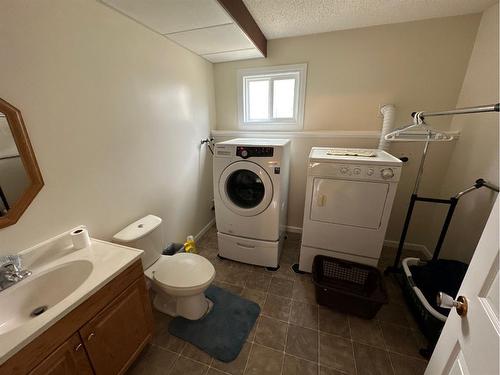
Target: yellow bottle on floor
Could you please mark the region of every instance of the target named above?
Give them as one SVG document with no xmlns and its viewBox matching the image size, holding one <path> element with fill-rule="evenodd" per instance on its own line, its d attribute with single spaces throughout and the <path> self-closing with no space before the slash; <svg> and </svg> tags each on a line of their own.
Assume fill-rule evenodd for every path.
<svg viewBox="0 0 500 375">
<path fill-rule="evenodd" d="M 187 238 L 185 243 L 184 244 L 184 248 L 185 252 L 190 253 L 197 253 L 196 246 L 194 239 L 195 238 L 191 235 L 190 234 Z"/>
</svg>

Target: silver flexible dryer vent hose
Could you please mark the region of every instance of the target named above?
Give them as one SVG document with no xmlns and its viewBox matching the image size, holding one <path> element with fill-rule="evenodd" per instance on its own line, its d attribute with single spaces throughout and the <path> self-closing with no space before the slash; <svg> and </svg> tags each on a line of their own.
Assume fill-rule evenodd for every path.
<svg viewBox="0 0 500 375">
<path fill-rule="evenodd" d="M 386 151 L 388 150 L 390 142 L 385 139 L 385 135 L 389 133 L 393 129 L 395 120 L 395 106 L 391 104 L 387 104 L 382 107 L 380 111 L 383 116 L 383 121 L 380 139 L 378 149 Z"/>
</svg>

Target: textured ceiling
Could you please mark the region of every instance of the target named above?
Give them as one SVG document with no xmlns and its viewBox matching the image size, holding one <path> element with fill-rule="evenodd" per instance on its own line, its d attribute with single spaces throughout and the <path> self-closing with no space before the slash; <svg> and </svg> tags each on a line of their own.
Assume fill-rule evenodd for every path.
<svg viewBox="0 0 500 375">
<path fill-rule="evenodd" d="M 337 30 L 356 28 L 377 25 L 404 22 L 430 18 L 450 16 L 481 12 L 489 6 L 497 2 L 497 0 L 243 0 L 252 15 L 267 38 L 271 39 L 319 33 Z"/>
</svg>

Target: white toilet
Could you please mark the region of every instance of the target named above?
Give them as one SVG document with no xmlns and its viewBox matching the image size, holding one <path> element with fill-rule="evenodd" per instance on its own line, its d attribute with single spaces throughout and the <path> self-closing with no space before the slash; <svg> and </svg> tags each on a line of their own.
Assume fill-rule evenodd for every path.
<svg viewBox="0 0 500 375">
<path fill-rule="evenodd" d="M 143 250 L 142 261 L 145 275 L 150 281 L 155 294 L 153 304 L 156 309 L 171 316 L 180 316 L 192 320 L 200 319 L 212 308 L 212 302 L 206 298 L 204 292 L 211 284 L 215 276 L 215 270 L 212 264 L 205 258 L 199 255 L 190 253 L 179 253 L 172 256 L 162 255 L 163 243 L 160 227 L 162 219 L 153 215 L 149 215 L 131 224 L 113 236 L 113 240 L 118 243 Z"/>
</svg>

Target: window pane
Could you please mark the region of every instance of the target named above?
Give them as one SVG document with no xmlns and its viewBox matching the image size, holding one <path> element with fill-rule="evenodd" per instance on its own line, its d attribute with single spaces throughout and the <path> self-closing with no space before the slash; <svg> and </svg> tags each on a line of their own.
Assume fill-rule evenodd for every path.
<svg viewBox="0 0 500 375">
<path fill-rule="evenodd" d="M 269 80 L 253 80 L 248 82 L 248 101 L 249 111 L 248 109 L 249 120 L 265 120 L 269 118 Z"/>
<path fill-rule="evenodd" d="M 273 101 L 273 118 L 294 118 L 295 87 L 296 80 L 292 78 L 293 79 L 288 79 L 274 80 Z"/>
</svg>

